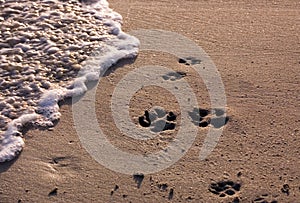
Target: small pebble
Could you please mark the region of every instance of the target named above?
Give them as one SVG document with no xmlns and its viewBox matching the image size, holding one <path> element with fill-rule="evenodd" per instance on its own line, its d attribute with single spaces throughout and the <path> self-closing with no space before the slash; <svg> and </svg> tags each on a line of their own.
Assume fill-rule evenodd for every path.
<svg viewBox="0 0 300 203">
<path fill-rule="evenodd" d="M 53 54 L 59 51 L 59 48 L 55 47 L 50 47 L 52 48 L 47 49 L 47 53 L 49 54 Z"/>
</svg>

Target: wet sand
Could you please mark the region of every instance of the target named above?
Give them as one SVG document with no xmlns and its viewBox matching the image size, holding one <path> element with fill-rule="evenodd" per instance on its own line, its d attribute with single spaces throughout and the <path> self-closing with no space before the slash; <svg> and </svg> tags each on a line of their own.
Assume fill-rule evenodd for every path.
<svg viewBox="0 0 300 203">
<path fill-rule="evenodd" d="M 114 172 L 99 164 L 87 153 L 81 144 L 75 130 L 71 106 L 66 104 L 61 107 L 62 116 L 60 122 L 52 129 L 48 131 L 29 130 L 26 134 L 26 145 L 18 159 L 0 166 L 0 202 L 169 202 L 298 202 L 300 198 L 299 146 L 300 140 L 299 125 L 300 121 L 299 100 L 300 93 L 299 20 L 299 3 L 294 1 L 260 3 L 260 1 L 219 2 L 185 1 L 154 1 L 110 0 L 110 6 L 124 17 L 123 31 L 128 32 L 138 29 L 161 29 L 178 33 L 187 37 L 204 49 L 214 62 L 222 77 L 226 92 L 229 121 L 223 128 L 223 133 L 215 149 L 203 162 L 198 159 L 200 149 L 209 127 L 200 127 L 195 141 L 184 157 L 170 167 L 159 172 L 141 177 Z M 163 131 L 158 139 L 141 143 L 120 133 L 112 118 L 110 110 L 110 99 L 115 87 L 125 74 L 139 67 L 151 64 L 160 65 L 186 73 L 185 78 L 189 83 L 198 99 L 199 107 L 209 109 L 210 102 L 206 88 L 202 81 L 190 67 L 178 62 L 178 58 L 172 55 L 148 51 L 142 51 L 136 60 L 124 65 L 102 79 L 97 89 L 96 113 L 100 126 L 113 144 L 128 152 L 144 153 L 162 149 L 180 128 L 180 121 L 176 122 L 175 130 Z M 175 98 L 168 92 L 156 87 L 149 87 L 136 93 L 129 106 L 132 119 L 138 126 L 138 117 L 143 116 L 144 112 L 154 106 L 160 106 L 179 115 L 180 110 Z"/>
</svg>

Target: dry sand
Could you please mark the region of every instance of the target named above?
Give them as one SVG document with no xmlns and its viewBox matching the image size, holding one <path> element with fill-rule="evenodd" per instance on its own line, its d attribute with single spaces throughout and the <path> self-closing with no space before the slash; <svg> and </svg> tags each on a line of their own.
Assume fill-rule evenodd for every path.
<svg viewBox="0 0 300 203">
<path fill-rule="evenodd" d="M 300 4 L 296 1 L 285 1 L 281 3 L 273 1 L 216 1 L 174 0 L 170 1 L 162 0 L 110 0 L 110 6 L 124 17 L 124 31 L 128 32 L 137 29 L 162 29 L 179 33 L 193 40 L 207 52 L 216 65 L 222 77 L 226 91 L 229 121 L 226 125 L 218 145 L 205 161 L 199 161 L 198 156 L 208 128 L 201 128 L 193 145 L 184 157 L 169 168 L 153 174 L 145 176 L 139 188 L 133 176 L 114 172 L 97 163 L 83 148 L 75 131 L 70 105 L 63 105 L 61 109 L 62 115 L 61 120 L 52 131 L 31 130 L 26 135 L 26 147 L 16 161 L 0 165 L 0 202 L 218 202 L 300 202 L 300 167 L 299 155 L 300 135 L 299 131 L 300 115 L 300 58 L 299 54 Z M 150 64 L 161 65 L 188 73 L 186 79 L 194 90 L 201 108 L 209 108 L 209 101 L 207 91 L 200 78 L 187 66 L 178 63 L 177 58 L 171 55 L 151 52 L 141 52 L 135 62 L 118 69 L 102 80 L 98 88 L 96 105 L 97 115 L 101 128 L 110 133 L 109 140 L 124 150 L 142 153 L 153 150 L 165 145 L 168 139 L 158 139 L 138 145 L 134 140 L 122 135 L 115 126 L 109 108 L 110 98 L 115 86 L 124 74 L 140 66 Z M 144 111 L 154 105 L 162 106 L 168 110 L 178 114 L 180 108 L 173 97 L 161 89 L 152 87 L 138 92 L 130 104 L 130 113 L 134 122 Z M 216 191 L 215 183 L 220 181 L 232 188 L 235 194 L 222 197 Z M 172 138 L 174 131 L 162 132 L 161 137 Z"/>
</svg>

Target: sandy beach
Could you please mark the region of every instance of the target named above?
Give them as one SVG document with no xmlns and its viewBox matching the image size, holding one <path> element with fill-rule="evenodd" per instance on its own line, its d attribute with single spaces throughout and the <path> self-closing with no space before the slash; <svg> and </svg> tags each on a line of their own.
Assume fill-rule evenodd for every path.
<svg viewBox="0 0 300 203">
<path fill-rule="evenodd" d="M 29 130 L 25 135 L 26 146 L 18 158 L 10 162 L 0 164 L 0 202 L 135 202 L 214 202 L 235 203 L 241 202 L 268 203 L 283 202 L 295 203 L 300 202 L 300 126 L 300 41 L 299 37 L 300 25 L 300 3 L 292 0 L 281 2 L 243 1 L 147 0 L 109 0 L 110 7 L 123 16 L 123 30 L 127 33 L 140 29 L 156 29 L 174 32 L 186 37 L 194 42 L 208 54 L 220 73 L 224 85 L 227 101 L 227 115 L 229 119 L 222 128 L 223 132 L 214 150 L 203 161 L 199 160 L 199 154 L 208 130 L 211 126 L 204 127 L 198 126 L 197 136 L 192 145 L 181 159 L 168 168 L 152 174 L 127 175 L 111 170 L 95 161 L 85 149 L 80 141 L 75 128 L 70 100 L 65 101 L 60 110 L 62 115 L 57 125 L 49 130 Z M 205 85 L 197 73 L 188 65 L 181 63 L 176 56 L 166 53 L 151 51 L 141 51 L 136 59 L 123 61 L 114 66 L 113 71 L 102 79 L 97 88 L 95 107 L 99 125 L 111 143 L 121 149 L 130 153 L 144 154 L 163 149 L 176 136 L 181 124 L 177 118 L 175 129 L 160 132 L 158 137 L 147 141 L 138 141 L 123 134 L 117 127 L 113 119 L 110 107 L 113 93 L 116 86 L 126 74 L 140 67 L 148 65 L 160 65 L 181 73 L 194 91 L 200 108 L 209 111 L 210 107 L 209 96 Z M 129 103 L 129 114 L 133 122 L 139 127 L 139 117 L 143 116 L 145 111 L 155 106 L 160 106 L 180 117 L 180 106 L 173 94 L 154 85 L 142 89 L 135 94 Z"/>
</svg>

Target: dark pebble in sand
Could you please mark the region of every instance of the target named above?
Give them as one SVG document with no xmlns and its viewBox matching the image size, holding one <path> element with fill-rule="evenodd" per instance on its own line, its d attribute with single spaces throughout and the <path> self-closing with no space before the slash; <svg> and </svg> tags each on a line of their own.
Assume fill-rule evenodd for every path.
<svg viewBox="0 0 300 203">
<path fill-rule="evenodd" d="M 187 61 L 184 59 L 181 58 L 177 61 L 180 63 L 184 63 L 184 65 Z"/>
<path fill-rule="evenodd" d="M 158 187 L 160 190 L 165 191 L 168 187 L 169 186 L 165 183 L 163 184 L 159 184 Z"/>
<path fill-rule="evenodd" d="M 284 184 L 281 190 L 283 194 L 284 193 L 287 195 L 289 195 L 289 190 L 290 188 L 288 184 Z"/>
<path fill-rule="evenodd" d="M 173 198 L 174 194 L 174 189 L 170 189 L 170 190 L 168 198 L 170 200 Z"/>
<path fill-rule="evenodd" d="M 238 172 L 237 175 L 237 177 L 241 177 L 242 173 L 243 172 Z"/>
<path fill-rule="evenodd" d="M 57 194 L 58 188 L 56 188 L 52 190 L 48 195 L 49 197 L 52 196 L 56 196 Z"/>
<path fill-rule="evenodd" d="M 144 179 L 144 174 L 135 174 L 134 173 L 133 178 L 137 184 L 137 186 L 139 189 Z"/>
</svg>

